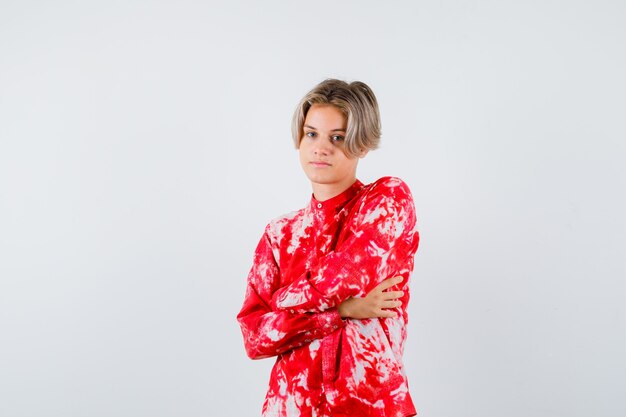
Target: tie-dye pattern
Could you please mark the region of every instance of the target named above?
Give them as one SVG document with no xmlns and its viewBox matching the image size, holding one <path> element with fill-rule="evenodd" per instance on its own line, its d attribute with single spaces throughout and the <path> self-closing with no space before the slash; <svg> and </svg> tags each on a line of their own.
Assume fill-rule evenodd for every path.
<svg viewBox="0 0 626 417">
<path fill-rule="evenodd" d="M 344 416 L 403 417 L 416 415 L 409 391 L 402 361 L 404 343 L 406 338 L 407 308 L 409 297 L 408 279 L 413 267 L 413 258 L 419 242 L 412 196 L 406 184 L 398 178 L 386 177 L 366 186 L 359 181 L 343 193 L 327 201 L 319 202 L 312 198 L 309 206 L 274 220 L 268 224 L 255 252 L 243 306 L 238 316 L 247 353 L 253 359 L 277 356 L 263 408 L 263 417 L 340 417 Z M 363 297 L 384 279 L 401 274 L 406 279 L 393 289 L 403 289 L 402 306 L 396 309 L 399 317 L 391 319 L 341 320 L 336 307 L 348 297 Z"/>
</svg>

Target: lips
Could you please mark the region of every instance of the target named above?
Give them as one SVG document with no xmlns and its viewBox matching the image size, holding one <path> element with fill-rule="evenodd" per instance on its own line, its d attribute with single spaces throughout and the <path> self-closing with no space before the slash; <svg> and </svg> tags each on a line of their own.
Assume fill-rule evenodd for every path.
<svg viewBox="0 0 626 417">
<path fill-rule="evenodd" d="M 326 167 L 331 166 L 331 164 L 323 161 L 310 161 L 309 164 L 316 167 Z"/>
</svg>

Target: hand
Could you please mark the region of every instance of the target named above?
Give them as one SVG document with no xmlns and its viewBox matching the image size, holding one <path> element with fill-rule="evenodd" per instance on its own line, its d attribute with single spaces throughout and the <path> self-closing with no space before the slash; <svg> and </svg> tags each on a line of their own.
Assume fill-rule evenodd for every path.
<svg viewBox="0 0 626 417">
<path fill-rule="evenodd" d="M 404 291 L 384 291 L 387 289 L 399 283 L 404 279 L 400 276 L 396 276 L 385 280 L 371 291 L 363 298 L 350 298 L 342 302 L 338 307 L 338 312 L 342 318 L 364 319 L 371 318 L 392 318 L 398 316 L 394 311 L 388 310 L 401 306 L 402 302 L 397 299 L 404 295 Z"/>
</svg>

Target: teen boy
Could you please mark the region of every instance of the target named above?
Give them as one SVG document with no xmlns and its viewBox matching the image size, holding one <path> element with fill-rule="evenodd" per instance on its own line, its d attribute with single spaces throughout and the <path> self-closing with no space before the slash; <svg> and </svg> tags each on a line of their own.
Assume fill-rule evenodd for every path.
<svg viewBox="0 0 626 417">
<path fill-rule="evenodd" d="M 255 252 L 243 306 L 238 316 L 247 353 L 253 359 L 276 356 L 263 409 L 263 417 L 337 417 L 348 416 L 397 417 L 414 416 L 416 412 L 410 396 L 402 359 L 407 324 L 408 282 L 419 240 L 412 197 L 406 184 L 398 178 L 384 177 L 366 186 L 355 177 L 359 160 L 378 145 L 380 137 L 380 121 L 377 101 L 371 89 L 363 82 L 346 82 L 330 79 L 319 84 L 302 99 L 294 113 L 292 131 L 302 167 L 312 186 L 313 194 L 309 204 L 300 210 L 277 218 L 268 224 Z"/>
</svg>

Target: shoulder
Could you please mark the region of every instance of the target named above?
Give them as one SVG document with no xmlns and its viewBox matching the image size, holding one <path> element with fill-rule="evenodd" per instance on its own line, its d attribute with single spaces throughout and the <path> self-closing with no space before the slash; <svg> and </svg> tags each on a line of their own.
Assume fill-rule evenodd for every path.
<svg viewBox="0 0 626 417">
<path fill-rule="evenodd" d="M 292 228 L 296 224 L 303 221 L 302 220 L 305 216 L 306 209 L 302 208 L 279 216 L 271 220 L 267 225 L 265 229 L 265 233 L 271 241 L 276 242 L 281 240 L 284 236 L 287 230 Z"/>
<path fill-rule="evenodd" d="M 411 192 L 407 184 L 401 178 L 390 176 L 385 176 L 363 187 L 361 198 L 364 203 L 375 203 L 381 200 L 391 200 L 401 204 L 412 204 L 413 200 Z"/>
<path fill-rule="evenodd" d="M 374 182 L 363 187 L 359 200 L 354 212 L 354 230 L 363 230 L 363 228 L 375 225 L 380 233 L 396 238 L 401 235 L 411 238 L 416 226 L 416 221 L 414 201 L 408 186 L 401 178 L 387 176 L 381 178 Z"/>
</svg>

